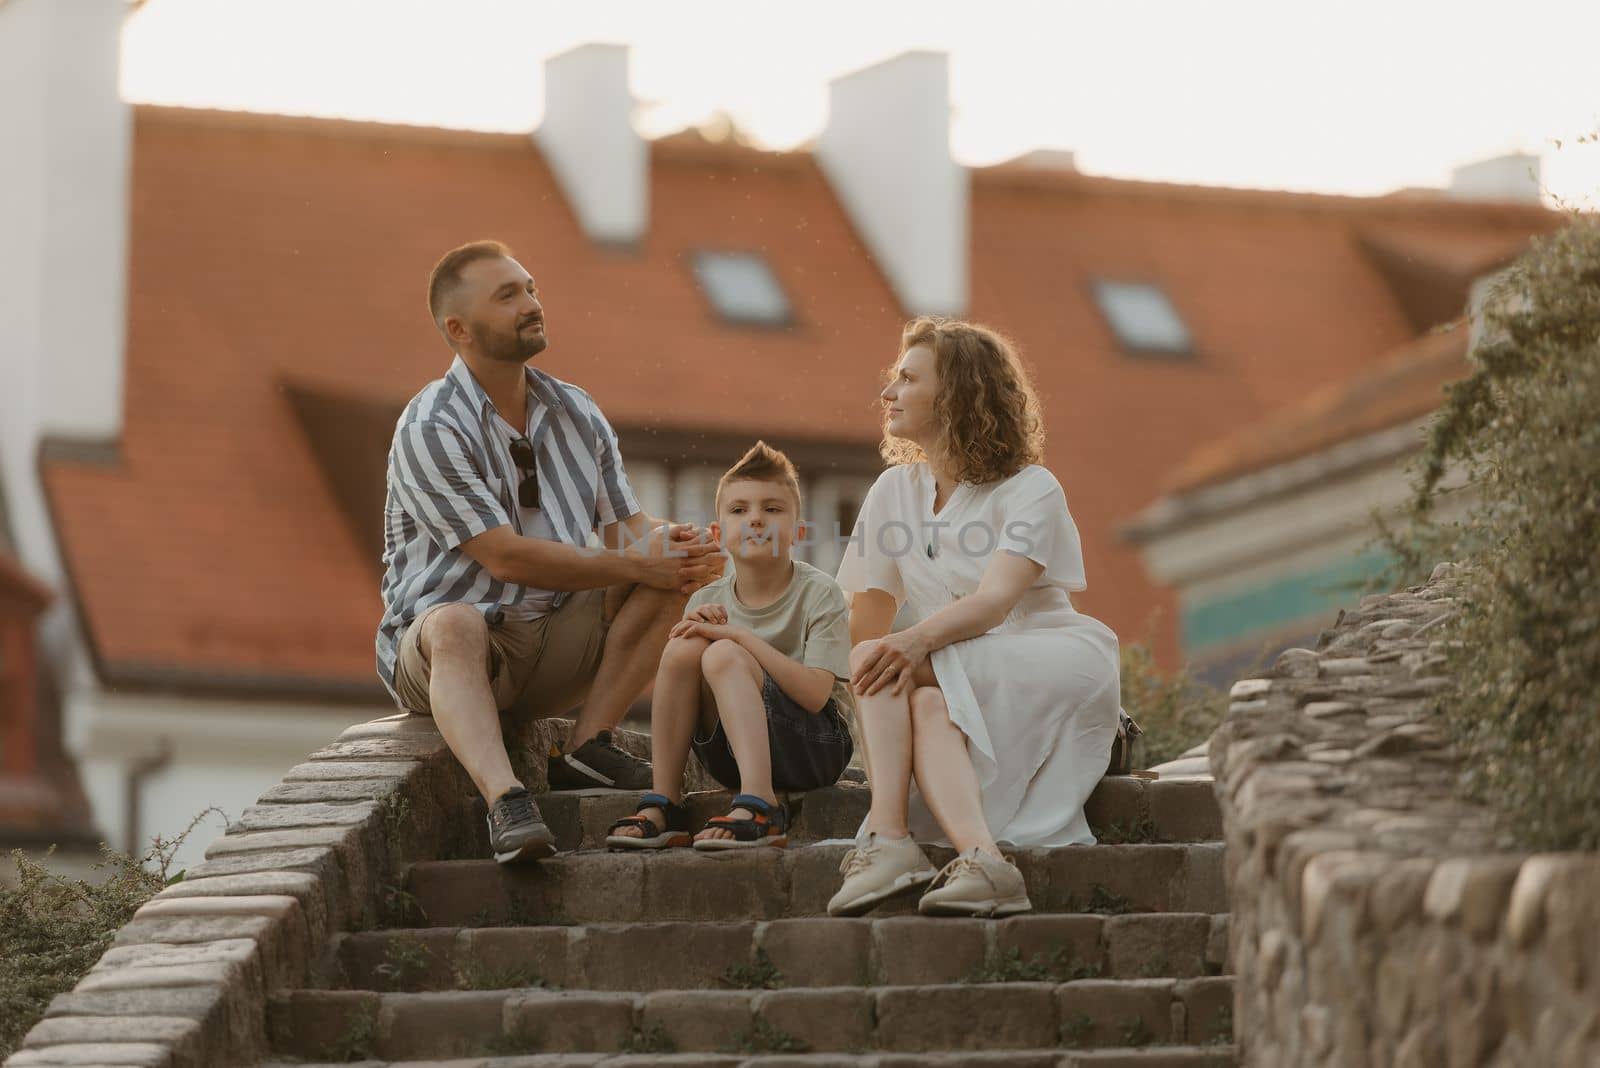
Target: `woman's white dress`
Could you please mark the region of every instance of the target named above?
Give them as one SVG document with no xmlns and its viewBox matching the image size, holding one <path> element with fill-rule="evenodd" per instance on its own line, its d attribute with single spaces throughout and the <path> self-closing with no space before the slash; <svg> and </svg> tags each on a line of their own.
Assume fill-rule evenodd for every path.
<svg viewBox="0 0 1600 1068">
<path fill-rule="evenodd" d="M 1031 464 L 1009 478 L 985 484 L 959 483 L 939 513 L 932 511 L 936 485 L 926 463 L 896 465 L 883 473 L 869 491 L 836 577 L 847 595 L 873 588 L 892 594 L 917 622 L 975 590 L 995 551 L 1012 551 L 1040 563 L 1045 569 L 1004 620 L 988 633 L 933 651 L 930 662 L 955 724 L 964 732 L 981 788 L 985 818 L 995 839 L 1023 847 L 1094 843 L 1082 806 L 1106 769 L 1120 711 L 1119 647 L 1115 634 L 1100 621 L 1074 610 L 1069 594 L 1086 589 L 1081 543 L 1059 483 L 1047 468 Z M 909 829 L 923 843 L 949 844 L 912 785 Z"/>
</svg>

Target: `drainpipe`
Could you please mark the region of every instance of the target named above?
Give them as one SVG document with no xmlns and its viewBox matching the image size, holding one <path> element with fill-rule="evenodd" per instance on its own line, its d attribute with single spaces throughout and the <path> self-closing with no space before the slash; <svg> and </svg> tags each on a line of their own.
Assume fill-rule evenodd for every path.
<svg viewBox="0 0 1600 1068">
<path fill-rule="evenodd" d="M 124 848 L 129 855 L 138 857 L 139 831 L 141 824 L 141 789 L 143 781 L 170 764 L 172 755 L 170 739 L 162 737 L 159 741 L 156 751 L 136 760 L 127 767 L 125 783 L 125 801 L 124 805 L 125 821 Z"/>
</svg>

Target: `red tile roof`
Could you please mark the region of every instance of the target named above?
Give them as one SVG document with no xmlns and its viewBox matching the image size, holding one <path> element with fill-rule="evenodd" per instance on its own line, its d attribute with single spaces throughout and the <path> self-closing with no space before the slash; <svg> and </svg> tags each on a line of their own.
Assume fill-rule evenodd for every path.
<svg viewBox="0 0 1600 1068">
<path fill-rule="evenodd" d="M 1173 474 L 1165 488 L 1174 495 L 1192 491 L 1321 451 L 1337 444 L 1411 422 L 1439 408 L 1445 387 L 1468 374 L 1466 326 L 1460 324 L 1401 345 L 1378 365 L 1344 382 L 1327 385 L 1264 421 L 1196 450 Z"/>
<path fill-rule="evenodd" d="M 600 247 L 586 240 L 530 137 L 140 106 L 134 124 L 125 431 L 116 463 L 48 459 L 44 472 L 64 550 L 102 671 L 126 677 L 177 670 L 199 680 L 246 677 L 376 694 L 372 639 L 379 613 L 375 546 L 356 541 L 296 413 L 296 394 L 342 395 L 398 406 L 449 362 L 424 310 L 425 278 L 441 250 L 482 235 L 509 241 L 540 281 L 553 343 L 538 365 L 593 392 L 614 424 L 876 441 L 879 371 L 893 360 L 903 313 L 811 157 L 670 137 L 652 147 L 650 232 L 635 251 Z M 1366 367 L 1416 334 L 1400 299 L 1361 244 L 1362 233 L 1403 226 L 1420 241 L 1511 246 L 1556 223 L 1553 214 L 1528 208 L 1201 189 L 1108 180 L 1008 166 L 973 173 L 970 313 L 1017 338 L 1047 400 L 1050 465 L 1062 479 L 1085 539 L 1092 586 L 1081 602 L 1129 639 L 1141 636 L 1153 610 L 1168 609 L 1155 637 L 1163 656 L 1174 652 L 1169 593 L 1152 586 L 1116 529 L 1197 446 Z M 683 257 L 700 246 L 763 250 L 796 309 L 790 329 L 725 326 L 707 306 Z M 1163 285 L 1196 340 L 1196 358 L 1175 362 L 1124 355 L 1094 305 L 1087 284 L 1095 277 L 1149 279 Z"/>
</svg>

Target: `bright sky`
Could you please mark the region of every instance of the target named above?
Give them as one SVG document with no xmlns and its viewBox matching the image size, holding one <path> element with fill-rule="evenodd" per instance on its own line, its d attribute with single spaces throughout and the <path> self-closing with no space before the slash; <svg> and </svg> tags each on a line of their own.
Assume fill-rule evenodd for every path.
<svg viewBox="0 0 1600 1068">
<path fill-rule="evenodd" d="M 1452 166 L 1515 150 L 1540 155 L 1546 191 L 1575 207 L 1600 208 L 1600 144 L 1575 142 L 1600 129 L 1600 4 L 1590 0 L 1383 0 L 1379 2 L 1060 0 L 810 0 L 784 4 L 751 0 L 148 0 L 126 24 L 122 85 L 128 100 L 495 130 L 532 130 L 542 114 L 541 61 L 578 44 L 601 41 L 629 43 L 640 129 L 654 137 L 725 111 L 760 142 L 781 149 L 811 139 L 825 123 L 827 80 L 910 48 L 939 50 L 951 56 L 952 148 L 968 164 L 991 164 L 1037 147 L 1072 149 L 1083 171 L 1117 177 L 1361 194 L 1448 183 Z"/>
</svg>

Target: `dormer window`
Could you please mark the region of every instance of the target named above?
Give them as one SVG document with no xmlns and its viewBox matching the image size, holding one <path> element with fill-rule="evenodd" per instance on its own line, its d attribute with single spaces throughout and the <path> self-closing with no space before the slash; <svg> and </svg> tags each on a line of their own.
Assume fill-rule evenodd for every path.
<svg viewBox="0 0 1600 1068">
<path fill-rule="evenodd" d="M 759 253 L 746 251 L 702 251 L 693 254 L 693 266 L 697 280 L 718 315 L 727 322 L 745 325 L 781 326 L 790 323 L 792 315 L 788 298 L 765 257 Z"/>
<path fill-rule="evenodd" d="M 1192 353 L 1192 342 L 1186 326 L 1162 288 L 1154 283 L 1099 280 L 1093 283 L 1093 292 L 1098 305 L 1123 348 L 1133 353 L 1163 355 L 1188 355 Z"/>
</svg>

